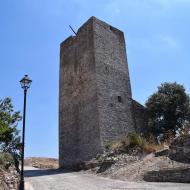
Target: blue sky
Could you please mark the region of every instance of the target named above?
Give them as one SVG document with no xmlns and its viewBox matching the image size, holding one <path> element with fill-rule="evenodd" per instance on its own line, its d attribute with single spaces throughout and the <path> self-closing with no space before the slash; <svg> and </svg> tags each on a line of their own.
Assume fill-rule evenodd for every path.
<svg viewBox="0 0 190 190">
<path fill-rule="evenodd" d="M 124 31 L 126 40 L 129 66 L 133 93 L 133 97 L 143 104 L 147 100 L 148 96 L 154 92 L 160 83 L 177 81 L 185 86 L 189 94 L 190 90 L 190 55 L 189 51 L 190 47 L 190 0 L 68 0 L 0 0 L 0 67 L 1 65 L 0 84 L 1 87 L 0 94 L 1 99 L 8 96 L 12 98 L 16 109 L 22 111 L 23 103 L 23 92 L 18 82 L 26 73 L 32 78 L 33 82 L 28 94 L 27 115 L 26 148 L 26 156 L 39 156 L 58 157 L 58 105 L 59 59 L 59 44 L 72 33 L 68 26 L 71 24 L 76 31 L 90 16 L 95 16 Z M 21 128 L 22 124 L 21 122 L 18 127 Z"/>
</svg>

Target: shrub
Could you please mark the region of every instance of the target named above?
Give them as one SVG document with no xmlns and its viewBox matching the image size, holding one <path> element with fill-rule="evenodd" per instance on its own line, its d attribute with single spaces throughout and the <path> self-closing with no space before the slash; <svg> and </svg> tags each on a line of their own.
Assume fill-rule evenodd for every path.
<svg viewBox="0 0 190 190">
<path fill-rule="evenodd" d="M 163 134 L 165 139 L 166 137 L 167 139 L 167 133 L 171 132 L 175 135 L 177 130 L 181 129 L 185 123 L 185 122 L 190 121 L 190 96 L 187 94 L 185 89 L 183 85 L 178 84 L 176 82 L 172 83 L 165 83 L 161 84 L 158 88 L 158 91 L 151 95 L 147 101 L 146 104 L 147 111 L 148 117 L 148 124 L 149 132 L 157 136 L 161 134 Z"/>
<path fill-rule="evenodd" d="M 142 148 L 143 147 L 147 144 L 147 142 L 145 138 L 139 134 L 137 133 L 130 133 L 128 136 L 129 140 L 129 144 L 132 146 L 138 146 Z"/>
<path fill-rule="evenodd" d="M 21 119 L 20 113 L 14 111 L 14 107 L 11 99 L 10 98 L 6 98 L 2 100 L 0 98 L 0 151 L 5 152 L 13 153 L 19 155 L 21 147 L 19 132 L 17 128 L 18 123 Z"/>
<path fill-rule="evenodd" d="M 14 159 L 11 154 L 7 153 L 0 153 L 0 168 L 5 169 L 3 170 L 8 170 L 10 166 L 13 166 L 15 164 Z"/>
</svg>

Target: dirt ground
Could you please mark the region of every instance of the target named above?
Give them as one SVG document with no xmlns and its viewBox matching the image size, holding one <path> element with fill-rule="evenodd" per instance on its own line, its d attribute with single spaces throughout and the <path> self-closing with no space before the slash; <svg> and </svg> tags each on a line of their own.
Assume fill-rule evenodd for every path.
<svg viewBox="0 0 190 190">
<path fill-rule="evenodd" d="M 35 157 L 28 157 L 30 158 L 26 158 L 25 161 L 25 165 L 27 166 L 31 166 L 36 168 L 47 169 L 57 169 L 58 167 L 58 159 L 53 158 L 49 158 Z"/>
</svg>

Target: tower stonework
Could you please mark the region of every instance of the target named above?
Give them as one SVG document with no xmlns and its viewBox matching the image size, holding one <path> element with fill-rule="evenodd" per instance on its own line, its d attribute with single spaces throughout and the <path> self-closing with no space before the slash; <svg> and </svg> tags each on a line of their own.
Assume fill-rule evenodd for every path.
<svg viewBox="0 0 190 190">
<path fill-rule="evenodd" d="M 136 120 L 134 112 L 134 103 L 132 99 L 129 73 L 126 53 L 124 36 L 123 32 L 92 16 L 85 24 L 81 26 L 77 32 L 76 36 L 71 36 L 61 43 L 60 58 L 59 114 L 59 161 L 60 167 L 71 167 L 90 159 L 98 153 L 102 153 L 106 145 L 120 139 L 125 136 L 130 132 L 134 132 Z"/>
</svg>

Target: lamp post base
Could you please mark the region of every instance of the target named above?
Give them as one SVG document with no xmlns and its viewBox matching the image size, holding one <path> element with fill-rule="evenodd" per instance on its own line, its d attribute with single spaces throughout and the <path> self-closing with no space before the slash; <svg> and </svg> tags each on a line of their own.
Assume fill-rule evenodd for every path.
<svg viewBox="0 0 190 190">
<path fill-rule="evenodd" d="M 24 180 L 20 180 L 19 190 L 24 190 L 25 189 L 24 184 Z"/>
</svg>

